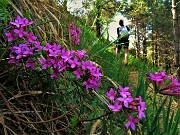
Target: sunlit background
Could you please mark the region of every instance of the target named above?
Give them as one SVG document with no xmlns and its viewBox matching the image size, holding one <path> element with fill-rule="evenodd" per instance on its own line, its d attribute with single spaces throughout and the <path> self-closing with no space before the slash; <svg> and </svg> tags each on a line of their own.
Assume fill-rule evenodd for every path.
<svg viewBox="0 0 180 135">
<path fill-rule="evenodd" d="M 124 20 L 124 24 L 127 25 L 131 24 L 130 23 L 130 21 L 122 15 L 119 13 L 114 17 L 114 19 L 109 25 L 108 34 L 109 32 L 109 40 L 115 40 L 117 37 L 117 28 L 119 25 L 119 20 L 122 19 Z M 80 9 L 82 10 L 83 9 L 82 6 L 83 8 L 82 1 L 84 0 L 74 0 L 72 1 L 68 1 L 67 3 L 68 11 L 71 12 L 75 10 Z M 134 47 L 132 46 L 133 40 L 133 35 L 131 35 L 129 39 L 130 41 L 130 48 Z M 84 8 L 84 13 L 86 13 L 87 12 Z"/>
</svg>

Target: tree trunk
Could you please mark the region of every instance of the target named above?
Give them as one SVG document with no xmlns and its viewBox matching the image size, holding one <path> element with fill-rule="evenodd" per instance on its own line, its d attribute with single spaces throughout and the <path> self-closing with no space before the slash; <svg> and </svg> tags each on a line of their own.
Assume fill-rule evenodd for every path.
<svg viewBox="0 0 180 135">
<path fill-rule="evenodd" d="M 158 36 L 157 37 L 158 33 L 156 33 L 155 36 L 154 49 L 154 62 L 156 67 L 158 67 L 159 63 L 158 60 L 159 62 L 158 57 L 159 53 L 158 52 L 158 45 L 159 47 Z"/>
<path fill-rule="evenodd" d="M 152 59 L 153 67 L 155 64 L 155 60 L 154 62 L 155 54 L 155 50 L 154 52 L 155 48 L 154 35 L 154 31 L 152 26 L 152 35 L 151 39 L 152 51 Z"/>
<path fill-rule="evenodd" d="M 147 50 L 146 37 L 146 26 L 144 22 L 142 24 L 142 39 L 143 53 L 143 58 L 146 62 L 147 58 Z"/>
<path fill-rule="evenodd" d="M 179 66 L 179 35 L 178 20 L 177 11 L 176 7 L 177 9 L 176 4 L 176 0 L 172 0 L 172 12 L 173 22 L 173 26 L 174 40 L 174 64 L 176 65 L 174 65 L 177 69 Z"/>
<path fill-rule="evenodd" d="M 180 75 L 179 60 L 179 31 L 178 22 L 177 7 L 176 8 L 177 4 L 176 0 L 172 0 L 172 9 L 173 25 L 174 41 L 174 66 L 176 70 L 176 75 L 178 79 L 179 81 L 180 79 Z"/>
<path fill-rule="evenodd" d="M 106 29 L 107 39 L 109 42 L 109 22 L 106 22 Z"/>
<path fill-rule="evenodd" d="M 139 38 L 139 34 L 138 30 L 139 32 L 138 26 L 138 22 L 139 21 L 135 20 L 135 34 L 134 32 L 135 36 L 135 40 L 136 54 L 136 58 L 139 58 L 140 56 L 140 51 Z"/>
<path fill-rule="evenodd" d="M 100 19 L 100 14 L 101 16 L 100 10 L 100 6 L 97 6 L 97 13 L 96 26 L 96 36 L 99 37 L 100 37 L 101 33 L 100 28 L 101 28 Z"/>
</svg>

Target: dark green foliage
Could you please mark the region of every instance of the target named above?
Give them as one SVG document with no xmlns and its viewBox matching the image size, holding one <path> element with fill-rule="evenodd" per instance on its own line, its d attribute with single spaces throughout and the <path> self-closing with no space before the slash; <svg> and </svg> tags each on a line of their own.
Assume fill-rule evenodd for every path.
<svg viewBox="0 0 180 135">
<path fill-rule="evenodd" d="M 8 26 L 7 26 L 9 19 L 10 21 L 9 17 L 10 19 L 10 14 L 8 10 L 8 1 L 6 0 L 0 0 L 0 49 L 1 47 L 0 54 L 0 61 L 4 58 L 5 58 L 7 50 L 8 50 L 8 46 L 9 46 L 7 42 L 6 43 L 6 39 L 4 35 L 5 31 Z"/>
</svg>

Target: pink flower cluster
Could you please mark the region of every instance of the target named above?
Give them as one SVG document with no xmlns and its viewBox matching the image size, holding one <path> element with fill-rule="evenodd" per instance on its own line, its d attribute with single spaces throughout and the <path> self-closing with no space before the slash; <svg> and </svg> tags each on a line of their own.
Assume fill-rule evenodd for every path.
<svg viewBox="0 0 180 135">
<path fill-rule="evenodd" d="M 72 44 L 75 45 L 79 45 L 80 43 L 80 35 L 81 31 L 79 27 L 76 27 L 76 29 L 74 23 L 71 23 L 70 26 L 70 33 L 72 40 Z"/>
<path fill-rule="evenodd" d="M 110 88 L 109 92 L 106 93 L 106 94 L 111 101 L 113 103 L 108 105 L 108 106 L 113 112 L 117 112 L 121 110 L 123 110 L 125 113 L 128 119 L 128 121 L 125 125 L 127 128 L 130 127 L 134 130 L 135 130 L 135 123 L 138 123 L 140 120 L 141 119 L 146 117 L 144 112 L 146 109 L 146 102 L 143 102 L 141 96 L 138 97 L 140 98 L 133 98 L 131 92 L 129 91 L 129 87 L 127 87 L 123 88 L 123 87 L 119 85 L 118 88 L 118 92 L 116 91 L 112 88 Z M 129 114 L 127 110 L 130 110 L 136 113 L 133 114 L 137 115 L 137 117 Z"/>
<path fill-rule="evenodd" d="M 19 65 L 21 61 L 27 63 L 25 64 L 27 68 L 35 69 L 35 64 L 40 63 L 42 66 L 42 70 L 44 70 L 48 68 L 51 69 L 52 73 L 51 74 L 51 78 L 60 78 L 61 73 L 67 70 L 69 70 L 73 72 L 73 73 L 78 79 L 81 78 L 83 79 L 83 84 L 85 85 L 86 89 L 97 90 L 100 85 L 100 83 L 102 75 L 100 72 L 100 68 L 99 68 L 89 60 L 85 61 L 84 58 L 88 57 L 85 50 L 75 50 L 69 51 L 64 48 L 60 45 L 58 45 L 55 43 L 51 44 L 47 42 L 45 46 L 41 46 L 41 43 L 37 41 L 37 37 L 33 35 L 32 30 L 28 33 L 26 30 L 27 26 L 28 26 L 34 23 L 33 22 L 29 22 L 28 19 L 17 16 L 16 20 L 14 22 L 10 22 L 11 29 L 7 32 L 5 34 L 7 37 L 9 42 L 16 40 L 16 42 L 22 41 L 23 43 L 8 48 L 11 50 L 9 64 L 14 64 Z M 40 52 L 41 51 L 45 54 L 47 54 L 43 57 L 42 55 L 35 55 Z M 78 27 L 77 33 L 78 34 L 80 33 L 80 29 Z"/>
<path fill-rule="evenodd" d="M 164 95 L 175 96 L 180 96 L 180 84 L 178 80 L 172 76 L 168 76 L 166 73 L 161 70 L 159 71 L 161 72 L 155 72 L 154 74 L 152 73 L 146 74 L 150 82 L 152 82 L 154 84 L 154 88 L 156 92 Z"/>
<path fill-rule="evenodd" d="M 60 78 L 60 75 L 63 71 L 68 70 L 72 71 L 77 78 L 83 78 L 84 80 L 83 84 L 84 84 L 87 90 L 90 88 L 94 90 L 97 90 L 100 85 L 100 82 L 102 75 L 100 72 L 100 68 L 99 68 L 89 60 L 85 61 L 84 62 L 83 58 L 87 57 L 86 51 L 84 50 L 75 50 L 69 51 L 64 48 L 60 47 L 62 46 L 55 43 L 52 45 L 48 43 L 47 43 L 45 47 L 43 47 L 43 50 L 46 51 L 47 57 L 45 58 L 39 58 L 39 60 L 42 65 L 42 69 L 45 69 L 50 66 L 53 71 L 51 75 L 51 78 Z"/>
<path fill-rule="evenodd" d="M 33 35 L 33 33 L 32 31 L 28 32 L 26 30 L 29 25 L 33 24 L 33 22 L 28 20 L 27 18 L 22 18 L 19 16 L 18 15 L 16 19 L 14 22 L 10 22 L 9 25 L 10 27 L 11 25 L 11 29 L 7 32 L 5 34 L 7 37 L 9 42 L 16 40 L 16 41 L 20 41 L 20 39 L 24 41 L 24 42 L 9 48 L 11 50 L 9 64 L 14 64 L 18 65 L 18 64 L 21 59 L 25 59 L 26 61 L 26 67 L 30 67 L 33 69 L 34 69 L 34 65 L 36 61 L 29 57 L 30 56 L 31 56 L 35 53 L 33 52 L 37 52 L 41 50 L 40 44 L 37 40 L 37 37 Z"/>
</svg>

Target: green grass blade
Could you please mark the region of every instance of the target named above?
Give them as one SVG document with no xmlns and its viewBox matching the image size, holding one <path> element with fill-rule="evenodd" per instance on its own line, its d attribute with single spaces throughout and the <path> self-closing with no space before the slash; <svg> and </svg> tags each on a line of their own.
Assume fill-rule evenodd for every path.
<svg viewBox="0 0 180 135">
<path fill-rule="evenodd" d="M 167 128 L 167 135 L 169 135 L 171 130 L 171 127 L 173 122 L 174 116 L 174 111 L 171 116 L 170 123 L 169 121 L 169 126 Z"/>
<path fill-rule="evenodd" d="M 179 129 L 178 130 L 178 126 L 180 123 L 180 109 L 179 107 L 175 117 L 174 122 L 170 135 L 178 135 Z"/>
<path fill-rule="evenodd" d="M 155 124 L 155 126 L 159 131 L 159 128 L 157 128 L 159 125 L 159 117 L 163 108 L 164 105 L 167 100 L 167 97 L 166 97 L 161 105 L 158 109 L 154 118 L 151 124 L 151 127 L 154 127 Z M 156 98 L 156 97 L 155 96 L 155 98 Z M 153 129 L 154 131 L 154 128 Z"/>
<path fill-rule="evenodd" d="M 163 116 L 164 130 L 164 134 L 167 133 L 168 128 L 169 124 L 168 123 L 170 112 L 172 100 L 172 97 L 170 97 L 170 99 L 167 111 L 166 115 L 165 116 L 165 112 L 164 110 Z"/>
</svg>

